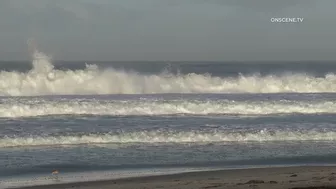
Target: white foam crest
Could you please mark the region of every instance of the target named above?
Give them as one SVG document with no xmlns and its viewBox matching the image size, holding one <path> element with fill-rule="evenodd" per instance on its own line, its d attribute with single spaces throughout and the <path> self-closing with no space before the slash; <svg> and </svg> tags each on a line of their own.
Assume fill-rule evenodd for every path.
<svg viewBox="0 0 336 189">
<path fill-rule="evenodd" d="M 142 94 L 165 93 L 232 93 L 236 92 L 249 93 L 267 93 L 296 92 L 301 93 L 336 92 L 336 75 L 331 73 L 319 78 L 304 74 L 292 74 L 277 76 L 272 75 L 264 76 L 255 75 L 249 76 L 230 77 L 226 78 L 216 77 L 206 74 L 198 74 L 192 73 L 185 75 L 174 75 L 165 73 L 148 75 L 143 75 L 133 72 L 129 72 L 113 69 L 99 70 L 96 65 L 87 65 L 86 69 L 80 70 L 66 70 L 66 71 L 54 69 L 49 56 L 35 50 L 33 64 L 33 69 L 28 73 L 0 71 L 0 96 L 7 96 L 61 95 L 109 94 Z"/>
<path fill-rule="evenodd" d="M 8 99 L 0 101 L 0 117 L 31 117 L 36 116 L 59 115 L 122 115 L 170 115 L 179 114 L 202 115 L 216 114 L 251 115 L 285 114 L 300 113 L 304 114 L 323 113 L 336 113 L 336 102 L 330 101 L 311 102 L 307 101 L 246 101 L 214 100 L 215 101 L 207 100 L 203 101 L 195 100 L 173 100 L 169 101 L 159 100 L 130 100 L 126 101 L 114 100 L 83 100 L 79 99 L 67 100 L 45 100 L 41 99 L 29 100 Z"/>
<path fill-rule="evenodd" d="M 257 142 L 276 141 L 332 141 L 336 140 L 336 132 L 331 131 L 329 132 L 307 131 L 273 131 L 261 130 L 256 132 L 246 133 L 238 132 L 234 133 L 230 133 L 218 131 L 209 132 L 193 131 L 144 131 L 128 133 L 116 133 L 94 134 L 75 136 L 56 136 L 43 137 L 39 136 L 27 137 L 20 137 L 16 138 L 12 137 L 4 137 L 0 139 L 0 147 L 36 146 L 49 145 L 47 146 L 56 145 L 68 145 L 91 144 L 101 144 L 114 143 L 119 144 L 146 143 L 150 144 L 169 143 L 202 143 L 225 142 L 244 142 L 253 141 Z"/>
</svg>

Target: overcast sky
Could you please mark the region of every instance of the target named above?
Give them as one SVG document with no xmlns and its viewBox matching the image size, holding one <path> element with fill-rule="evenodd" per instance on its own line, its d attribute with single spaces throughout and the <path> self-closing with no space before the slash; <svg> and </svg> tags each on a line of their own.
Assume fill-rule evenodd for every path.
<svg viewBox="0 0 336 189">
<path fill-rule="evenodd" d="M 240 61 L 253 60 L 336 60 L 336 0 L 204 0 L 0 0 L 0 60 L 23 60 L 28 58 L 28 54 L 26 42 L 29 38 L 34 38 L 37 42 L 40 49 L 58 60 L 96 60 L 100 61 L 109 60 L 113 61 L 126 60 L 147 60 L 180 61 L 193 60 L 226 61 L 235 60 Z M 273 23 L 269 20 L 273 17 L 297 17 L 304 18 L 303 23 Z"/>
</svg>

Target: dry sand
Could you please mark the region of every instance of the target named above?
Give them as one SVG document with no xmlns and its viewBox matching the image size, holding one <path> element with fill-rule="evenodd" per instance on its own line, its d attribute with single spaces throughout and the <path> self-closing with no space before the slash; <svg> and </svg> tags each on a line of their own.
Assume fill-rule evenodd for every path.
<svg viewBox="0 0 336 189">
<path fill-rule="evenodd" d="M 300 167 L 270 168 L 241 169 L 235 170 L 209 171 L 177 174 L 173 175 L 157 176 L 133 178 L 115 180 L 86 182 L 66 184 L 61 184 L 42 186 L 26 187 L 26 189 L 63 189 L 67 188 L 94 189 L 220 189 L 224 188 L 243 189 L 247 188 L 256 189 L 275 189 L 306 188 L 315 189 L 320 188 L 327 189 L 332 188 L 336 189 L 336 167 L 330 166 L 322 167 L 324 166 L 306 167 Z"/>
</svg>

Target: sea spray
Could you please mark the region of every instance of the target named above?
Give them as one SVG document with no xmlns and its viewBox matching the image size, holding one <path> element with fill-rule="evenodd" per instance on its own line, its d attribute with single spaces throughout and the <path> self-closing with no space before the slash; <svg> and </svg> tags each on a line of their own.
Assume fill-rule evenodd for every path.
<svg viewBox="0 0 336 189">
<path fill-rule="evenodd" d="M 132 71 L 128 71 L 116 69 L 111 67 L 104 70 L 93 64 L 89 65 L 87 64 L 85 69 L 79 70 L 59 70 L 54 68 L 50 57 L 36 50 L 33 55 L 33 68 L 28 72 L 0 71 L 0 96 L 29 96 L 52 95 L 85 95 L 108 94 L 149 94 L 172 93 L 317 93 L 336 92 L 336 75 L 331 73 L 327 74 L 322 77 L 317 77 L 301 73 L 293 74 L 271 75 L 261 76 L 257 74 L 248 76 L 240 75 L 236 77 L 215 77 L 208 74 L 199 74 L 193 73 L 185 74 L 177 73 L 179 74 L 167 73 L 166 69 L 162 73 L 145 75 Z"/>
</svg>

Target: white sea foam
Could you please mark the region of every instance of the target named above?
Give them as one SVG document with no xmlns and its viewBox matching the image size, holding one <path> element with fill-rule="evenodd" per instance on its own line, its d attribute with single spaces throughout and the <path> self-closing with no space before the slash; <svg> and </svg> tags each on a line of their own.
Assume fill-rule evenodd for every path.
<svg viewBox="0 0 336 189">
<path fill-rule="evenodd" d="M 167 115 L 182 114 L 199 115 L 220 114 L 243 115 L 259 115 L 300 113 L 304 114 L 323 113 L 336 113 L 336 102 L 330 101 L 249 101 L 214 100 L 153 100 L 129 100 L 125 101 L 119 100 L 106 100 L 84 99 L 49 100 L 41 98 L 29 99 L 8 98 L 0 100 L 0 117 L 27 117 L 53 115 L 134 115 Z"/>
<path fill-rule="evenodd" d="M 142 94 L 165 93 L 233 93 L 237 92 L 246 93 L 269 93 L 292 92 L 304 93 L 319 92 L 336 92 L 336 74 L 328 74 L 320 78 L 304 74 L 291 74 L 279 76 L 270 75 L 266 76 L 262 76 L 254 75 L 250 76 L 228 77 L 224 78 L 207 75 L 191 73 L 186 75 L 159 74 L 143 75 L 137 73 L 118 70 L 111 68 L 105 70 L 101 70 L 95 65 L 87 65 L 86 69 L 80 70 L 66 70 L 66 71 L 54 69 L 49 57 L 37 51 L 34 53 L 33 68 L 29 73 L 0 71 L 0 96 L 23 96 L 46 95 L 62 95 L 105 94 Z"/>
<path fill-rule="evenodd" d="M 0 139 L 0 147 L 36 146 L 47 145 L 68 145 L 91 144 L 105 144 L 109 143 L 122 144 L 146 143 L 150 144 L 171 143 L 196 143 L 194 144 L 221 142 L 246 142 L 251 141 L 251 142 L 280 141 L 336 141 L 336 132 L 331 131 L 329 132 L 307 131 L 273 131 L 262 130 L 248 133 L 236 132 L 231 133 L 227 132 L 217 131 L 208 132 L 194 131 L 142 131 L 127 133 L 114 133 L 94 134 L 67 136 L 52 136 L 44 137 L 40 136 L 24 137 L 4 137 Z"/>
</svg>

